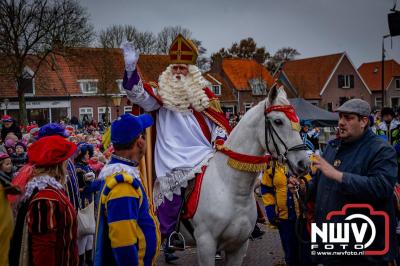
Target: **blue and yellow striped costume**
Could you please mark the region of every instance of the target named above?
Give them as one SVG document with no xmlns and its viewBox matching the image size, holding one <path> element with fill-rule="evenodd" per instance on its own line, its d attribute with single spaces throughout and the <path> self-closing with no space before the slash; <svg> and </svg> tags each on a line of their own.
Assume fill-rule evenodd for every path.
<svg viewBox="0 0 400 266">
<path fill-rule="evenodd" d="M 272 225 L 277 225 L 279 232 L 283 249 L 285 254 L 285 260 L 287 265 L 298 265 L 298 252 L 299 244 L 296 237 L 295 230 L 296 217 L 300 214 L 300 206 L 298 200 L 290 191 L 287 186 L 287 178 L 285 166 L 275 163 L 274 162 L 263 174 L 261 182 L 261 189 L 262 197 L 268 219 Z M 312 177 L 308 174 L 305 178 L 309 181 Z"/>
<path fill-rule="evenodd" d="M 263 174 L 261 182 L 261 190 L 263 203 L 266 209 L 267 215 L 269 211 L 268 209 L 274 210 L 277 217 L 278 218 L 283 220 L 288 219 L 293 219 L 300 214 L 298 201 L 288 189 L 287 184 L 287 178 L 285 166 L 276 163 L 269 167 Z M 308 182 L 311 178 L 311 175 L 306 175 L 305 177 Z"/>
<path fill-rule="evenodd" d="M 107 266 L 116 265 L 138 265 L 148 266 L 155 265 L 160 245 L 160 241 L 159 224 L 149 205 L 148 199 L 144 189 L 139 179 L 126 172 L 118 172 L 105 178 L 103 182 L 99 205 L 96 235 L 96 243 L 95 266 L 103 265 Z M 119 161 L 116 163 L 125 163 Z"/>
</svg>

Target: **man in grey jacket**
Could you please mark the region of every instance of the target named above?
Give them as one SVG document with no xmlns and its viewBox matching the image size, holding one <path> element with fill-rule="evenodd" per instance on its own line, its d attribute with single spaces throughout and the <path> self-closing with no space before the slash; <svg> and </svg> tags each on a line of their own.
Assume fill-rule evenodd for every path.
<svg viewBox="0 0 400 266">
<path fill-rule="evenodd" d="M 313 163 L 318 170 L 307 188 L 308 200 L 315 203 L 313 213 L 315 217 L 315 223 L 311 232 L 312 240 L 310 252 L 315 262 L 327 265 L 387 265 L 396 258 L 397 248 L 395 230 L 395 221 L 393 199 L 393 191 L 397 176 L 397 163 L 395 150 L 383 140 L 372 132 L 368 126 L 368 116 L 370 112 L 370 107 L 368 103 L 360 99 L 351 99 L 338 108 L 339 116 L 339 138 L 329 143 L 322 157 L 317 156 Z M 353 225 L 349 225 L 349 241 L 331 241 L 332 236 L 327 236 L 323 241 L 322 234 L 316 234 L 316 228 L 323 229 L 323 224 L 328 223 L 327 228 L 332 229 L 329 224 L 341 225 L 350 221 L 355 223 L 360 233 L 357 239 L 357 231 L 353 230 Z M 353 250 L 356 244 L 364 245 L 363 251 L 371 250 L 378 251 L 377 255 L 371 255 L 367 252 L 363 256 L 346 254 L 342 252 Z M 366 207 L 354 207 L 355 204 L 369 205 L 376 211 L 380 211 L 386 214 L 389 222 L 385 222 L 384 216 L 375 215 Z M 289 181 L 289 187 L 298 186 L 300 181 L 292 177 Z M 343 215 L 332 214 L 333 211 L 340 211 L 345 207 L 350 207 Z M 362 214 L 358 219 L 348 218 L 350 214 Z M 335 234 L 345 236 L 347 232 L 344 228 L 342 232 L 336 231 Z M 327 240 L 335 247 L 329 250 L 333 246 L 326 246 Z M 329 254 L 330 250 L 342 253 Z M 368 245 L 368 239 L 373 239 L 372 244 Z M 368 224 L 368 216 L 374 225 Z M 376 235 L 371 234 L 374 227 L 376 231 Z M 328 251 L 328 253 L 321 253 L 316 251 Z M 367 225 L 364 232 L 363 223 Z M 363 232 L 365 237 L 360 241 Z"/>
</svg>

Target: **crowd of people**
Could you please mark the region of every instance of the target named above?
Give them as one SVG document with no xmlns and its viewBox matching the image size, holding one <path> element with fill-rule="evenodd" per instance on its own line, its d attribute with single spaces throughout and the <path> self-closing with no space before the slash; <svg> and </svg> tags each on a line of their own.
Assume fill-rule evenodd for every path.
<svg viewBox="0 0 400 266">
<path fill-rule="evenodd" d="M 0 164 L 0 173 L 1 183 L 6 195 L 1 195 L 3 202 L 9 193 L 15 194 L 19 191 L 26 192 L 10 200 L 13 208 L 11 213 L 8 209 L 7 214 L 14 214 L 17 226 L 23 227 L 23 223 L 16 218 L 21 216 L 22 221 L 25 216 L 32 218 L 28 224 L 30 232 L 34 233 L 33 229 L 38 228 L 38 241 L 43 243 L 48 240 L 46 248 L 50 248 L 53 235 L 41 236 L 44 231 L 49 232 L 56 228 L 57 222 L 50 215 L 50 211 L 55 213 L 63 211 L 64 215 L 74 213 L 71 217 L 65 217 L 74 221 L 76 230 L 76 215 L 79 209 L 83 209 L 94 200 L 95 194 L 99 189 L 94 183 L 103 167 L 110 159 L 113 149 L 112 145 L 106 150 L 102 144 L 102 134 L 95 128 L 90 126 L 78 131 L 71 125 L 64 125 L 64 123 L 52 123 L 39 127 L 34 124 L 20 128 L 12 117 L 4 115 L 1 121 Z M 92 253 L 94 238 L 94 234 L 77 235 L 76 239 L 78 248 L 76 251 L 79 256 L 80 265 L 92 265 Z M 38 249 L 38 256 L 35 265 L 44 265 L 40 262 L 46 261 L 46 265 L 51 265 L 49 254 L 54 256 L 55 265 L 75 265 L 66 258 L 72 259 L 75 250 L 71 250 L 61 256 L 48 251 L 41 253 Z M 54 184 L 50 187 L 60 190 L 54 200 L 58 202 L 63 202 L 64 206 L 58 206 L 39 200 L 42 197 L 46 197 L 50 195 L 37 193 L 45 184 Z M 37 201 L 38 205 L 28 205 L 28 211 L 19 205 L 27 198 Z M 4 252 L 0 257 L 6 259 L 7 249 L 3 249 L 6 245 L 1 247 Z M 70 205 L 65 202 L 66 197 L 71 204 L 73 211 L 69 210 Z M 35 224 L 34 219 L 41 219 L 42 224 Z M 14 255 L 19 245 L 16 244 L 12 251 Z M 10 221 L 14 224 L 14 218 L 5 220 Z M 68 172 L 64 173 L 64 163 Z M 54 192 L 50 192 L 51 196 L 55 196 Z M 20 243 L 16 238 L 14 243 Z M 13 258 L 19 258 L 19 256 L 10 256 Z M 75 257 L 76 263 L 79 257 Z M 47 210 L 43 211 L 45 205 Z"/>
</svg>

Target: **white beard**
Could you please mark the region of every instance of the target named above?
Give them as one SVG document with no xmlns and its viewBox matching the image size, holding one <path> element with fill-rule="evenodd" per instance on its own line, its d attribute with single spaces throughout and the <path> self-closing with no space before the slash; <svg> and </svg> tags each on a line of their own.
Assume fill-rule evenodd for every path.
<svg viewBox="0 0 400 266">
<path fill-rule="evenodd" d="M 202 76 L 200 71 L 195 65 L 188 65 L 189 71 L 187 76 L 180 75 L 180 80 L 176 76 L 178 75 L 172 75 L 172 64 L 160 75 L 159 82 L 159 95 L 163 103 L 163 106 L 169 110 L 181 112 L 189 112 L 190 107 L 199 112 L 203 111 L 209 107 L 209 99 L 203 90 L 206 86 L 206 80 Z"/>
</svg>

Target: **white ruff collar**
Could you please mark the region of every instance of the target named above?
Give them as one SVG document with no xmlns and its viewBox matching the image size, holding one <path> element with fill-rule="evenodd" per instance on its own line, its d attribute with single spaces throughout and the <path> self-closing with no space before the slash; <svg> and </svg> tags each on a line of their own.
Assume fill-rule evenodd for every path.
<svg viewBox="0 0 400 266">
<path fill-rule="evenodd" d="M 104 166 L 99 175 L 99 179 L 102 180 L 103 180 L 107 177 L 115 174 L 121 172 L 125 172 L 133 177 L 139 179 L 140 181 L 140 174 L 138 168 L 130 166 L 120 163 L 115 163 L 111 164 L 108 164 Z"/>
<path fill-rule="evenodd" d="M 24 195 L 24 199 L 26 199 L 30 198 L 36 188 L 40 191 L 41 190 L 45 189 L 47 186 L 51 186 L 55 188 L 56 189 L 63 190 L 64 186 L 53 177 L 47 176 L 49 175 L 46 175 L 42 176 L 37 176 L 31 179 L 26 185 L 26 191 Z"/>
</svg>

